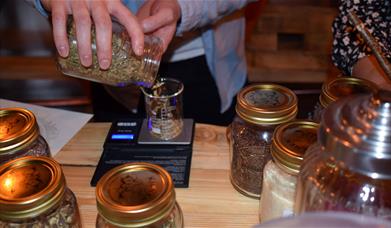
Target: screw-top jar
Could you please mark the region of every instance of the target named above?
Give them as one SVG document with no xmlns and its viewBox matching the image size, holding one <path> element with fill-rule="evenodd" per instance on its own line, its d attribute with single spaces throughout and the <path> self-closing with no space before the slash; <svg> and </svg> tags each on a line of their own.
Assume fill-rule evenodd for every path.
<svg viewBox="0 0 391 228">
<path fill-rule="evenodd" d="M 81 227 L 80 217 L 75 196 L 66 185 L 63 173 L 59 164 L 52 159 L 45 157 L 27 156 L 7 162 L 0 167 L 0 227 L 72 227 L 74 228 Z"/>
<path fill-rule="evenodd" d="M 307 153 L 312 153 L 306 157 L 299 175 L 295 212 L 300 213 L 310 211 L 347 211 L 381 217 L 387 219 L 391 219 L 391 110 L 391 91 L 382 90 L 372 95 L 357 95 L 338 100 L 326 108 L 320 125 L 317 145 L 308 149 Z"/>
<path fill-rule="evenodd" d="M 128 227 L 143 227 L 180 228 L 184 226 L 182 213 L 180 208 L 175 199 L 175 192 L 172 180 L 168 172 L 161 167 L 153 164 L 139 162 L 141 163 L 130 163 L 114 168 L 105 174 L 99 181 L 96 188 L 96 196 L 98 212 L 96 227 L 103 228 Z"/>
<path fill-rule="evenodd" d="M 34 114 L 29 110 L 21 108 L 0 108 L 0 164 L 12 159 L 23 156 L 31 155 L 38 156 L 44 156 L 51 157 L 48 144 L 40 134 L 38 125 Z"/>
<path fill-rule="evenodd" d="M 309 146 L 316 142 L 317 136 L 318 124 L 314 122 L 301 120 L 297 120 L 279 125 L 276 129 L 273 136 L 271 147 L 272 160 L 267 163 L 264 169 L 263 176 L 263 184 L 259 208 L 259 219 L 262 222 L 281 217 L 285 217 L 293 215 L 294 205 L 296 194 L 296 186 L 297 178 L 305 152 Z"/>
<path fill-rule="evenodd" d="M 229 127 L 230 155 L 230 174 L 231 182 L 236 189 L 243 194 L 255 198 L 259 198 L 262 188 L 263 170 L 266 163 L 271 159 L 270 150 L 271 139 L 275 128 L 282 123 L 288 122 L 295 118 L 298 110 L 297 105 L 297 97 L 290 89 L 276 84 L 254 84 L 248 86 L 241 90 L 237 97 L 237 101 L 236 110 L 237 116 Z"/>
<path fill-rule="evenodd" d="M 326 82 L 322 86 L 321 93 L 319 97 L 319 100 L 315 106 L 313 114 L 310 113 L 309 119 L 311 119 L 316 122 L 320 122 L 323 111 L 326 107 L 340 98 L 343 98 L 350 95 L 357 94 L 364 94 L 375 93 L 377 89 L 376 85 L 370 81 L 364 79 L 349 77 L 338 77 L 334 79 Z"/>
<path fill-rule="evenodd" d="M 95 29 L 92 25 L 91 37 L 92 59 L 92 66 L 86 67 L 81 65 L 78 52 L 75 26 L 72 19 L 69 19 L 67 27 L 67 31 L 69 42 L 69 54 L 67 58 L 58 57 L 58 64 L 59 68 L 64 74 L 75 77 L 93 81 L 114 86 L 124 86 L 132 84 L 148 87 L 152 86 L 156 77 L 163 51 L 162 43 L 159 38 L 152 36 L 144 36 L 144 51 L 142 56 L 138 56 L 133 52 L 130 39 L 124 27 L 113 20 L 112 47 L 112 60 L 110 68 L 106 70 L 101 70 L 98 62 Z"/>
</svg>

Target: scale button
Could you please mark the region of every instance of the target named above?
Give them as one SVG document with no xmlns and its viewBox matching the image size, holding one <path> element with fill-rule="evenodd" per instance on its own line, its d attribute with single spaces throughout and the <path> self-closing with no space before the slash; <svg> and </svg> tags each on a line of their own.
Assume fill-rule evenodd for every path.
<svg viewBox="0 0 391 228">
<path fill-rule="evenodd" d="M 118 121 L 117 126 L 124 127 L 133 127 L 137 125 L 137 122 L 119 122 Z"/>
</svg>

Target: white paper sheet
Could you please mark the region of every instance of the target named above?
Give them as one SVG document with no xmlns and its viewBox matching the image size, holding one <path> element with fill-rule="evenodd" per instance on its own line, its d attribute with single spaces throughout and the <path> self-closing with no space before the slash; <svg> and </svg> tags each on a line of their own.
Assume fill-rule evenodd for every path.
<svg viewBox="0 0 391 228">
<path fill-rule="evenodd" d="M 45 138 L 49 145 L 52 156 L 56 155 L 61 149 L 93 116 L 92 114 L 81 113 L 77 112 L 45 107 L 13 101 L 0 98 L 0 108 L 7 108 L 16 107 L 25 108 L 33 112 L 37 119 L 40 130 L 41 135 Z"/>
</svg>

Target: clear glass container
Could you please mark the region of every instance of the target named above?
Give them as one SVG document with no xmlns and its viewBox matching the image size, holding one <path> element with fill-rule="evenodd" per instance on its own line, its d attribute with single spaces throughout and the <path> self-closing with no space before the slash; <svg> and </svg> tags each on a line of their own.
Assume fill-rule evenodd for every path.
<svg viewBox="0 0 391 228">
<path fill-rule="evenodd" d="M 276 129 L 273 136 L 271 147 L 271 154 L 273 159 L 266 164 L 263 174 L 263 185 L 260 199 L 259 210 L 259 218 L 261 222 L 263 222 L 282 217 L 293 216 L 295 197 L 296 199 L 296 186 L 297 178 L 304 155 L 308 147 L 316 142 L 317 136 L 318 124 L 313 122 L 301 120 L 297 120 L 279 125 Z"/>
<path fill-rule="evenodd" d="M 370 81 L 363 79 L 351 77 L 341 76 L 326 82 L 322 86 L 321 93 L 319 97 L 319 101 L 315 105 L 313 113 L 309 113 L 309 119 L 319 123 L 323 112 L 326 107 L 333 102 L 334 102 L 340 98 L 343 98 L 350 95 L 359 94 L 364 94 L 375 93 L 377 89 L 376 85 Z"/>
<path fill-rule="evenodd" d="M 230 146 L 230 177 L 232 185 L 241 193 L 252 198 L 259 198 L 262 189 L 263 169 L 267 162 L 271 159 L 270 146 L 274 130 L 279 124 L 287 122 L 295 118 L 297 113 L 297 97 L 290 89 L 276 84 L 254 84 L 246 87 L 237 95 L 236 117 L 227 129 Z"/>
<path fill-rule="evenodd" d="M 0 164 L 4 163 L 12 159 L 19 157 L 31 155 L 34 156 L 45 156 L 49 157 L 51 156 L 49 147 L 45 139 L 40 134 L 36 118 L 32 112 L 26 109 L 20 108 L 0 108 Z"/>
<path fill-rule="evenodd" d="M 155 85 L 150 88 L 141 88 L 144 95 L 148 126 L 149 133 L 158 139 L 169 140 L 174 138 L 181 134 L 183 127 L 183 118 L 182 97 L 184 86 L 182 82 L 172 78 L 158 78 Z"/>
<path fill-rule="evenodd" d="M 96 223 L 96 228 L 138 227 L 161 228 L 180 228 L 184 227 L 183 214 L 175 198 L 175 191 L 171 177 L 167 171 L 159 166 L 148 163 L 130 163 L 119 166 L 106 173 L 99 181 L 96 188 L 96 196 L 98 212 Z"/>
<path fill-rule="evenodd" d="M 76 198 L 70 189 L 66 187 L 65 178 L 59 164 L 52 159 L 45 157 L 27 156 L 7 162 L 0 167 L 0 205 L 0 227 L 31 228 L 40 228 L 49 227 L 53 228 L 68 227 L 76 228 L 81 226 L 81 222 L 78 208 Z"/>
<path fill-rule="evenodd" d="M 143 55 L 138 56 L 133 52 L 130 38 L 125 28 L 113 20 L 112 47 L 112 61 L 109 69 L 105 70 L 101 69 L 98 62 L 95 29 L 92 25 L 91 37 L 92 61 L 92 66 L 88 67 L 81 65 L 77 46 L 76 31 L 73 20 L 69 19 L 67 27 L 67 32 L 69 43 L 69 54 L 67 58 L 63 58 L 59 55 L 57 59 L 59 68 L 63 74 L 100 83 L 116 86 L 125 86 L 130 84 L 134 84 L 146 87 L 151 87 L 154 83 L 158 70 L 163 50 L 162 43 L 160 39 L 156 37 L 146 35 L 144 38 L 144 50 Z"/>
<path fill-rule="evenodd" d="M 314 211 L 345 211 L 380 217 L 391 221 L 391 114 L 391 91 L 381 90 L 372 95 L 357 95 L 338 100 L 325 109 L 320 126 L 317 144 L 309 148 L 303 162 L 297 185 L 297 193 L 295 211 L 299 213 Z"/>
</svg>

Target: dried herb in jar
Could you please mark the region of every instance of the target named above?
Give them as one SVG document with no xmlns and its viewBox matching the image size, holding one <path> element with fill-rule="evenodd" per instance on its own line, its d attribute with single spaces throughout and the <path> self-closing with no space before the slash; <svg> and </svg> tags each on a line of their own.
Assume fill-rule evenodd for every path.
<svg viewBox="0 0 391 228">
<path fill-rule="evenodd" d="M 58 64 L 60 69 L 64 74 L 105 84 L 116 86 L 125 86 L 130 84 L 134 84 L 149 87 L 153 85 L 157 72 L 160 63 L 160 59 L 162 52 L 161 42 L 158 38 L 145 36 L 144 53 L 142 56 L 136 56 L 132 50 L 130 38 L 122 27 L 113 22 L 113 27 L 117 27 L 121 28 L 119 32 L 112 32 L 112 61 L 110 66 L 106 71 L 100 68 L 97 56 L 96 39 L 96 35 L 94 26 L 92 26 L 91 34 L 92 48 L 92 65 L 89 67 L 85 67 L 81 65 L 77 46 L 76 31 L 74 23 L 71 20 L 68 24 L 68 36 L 70 47 L 69 54 L 67 58 L 58 57 Z"/>
<path fill-rule="evenodd" d="M 264 128 L 256 126 L 251 126 L 236 121 L 231 124 L 233 143 L 232 148 L 235 155 L 232 157 L 231 170 L 231 176 L 234 186 L 240 186 L 240 191 L 244 191 L 248 194 L 260 195 L 263 178 L 263 169 L 266 163 L 271 160 L 270 147 L 272 137 L 274 129 L 274 127 L 266 127 Z M 262 135 L 258 133 L 262 131 Z"/>
</svg>

